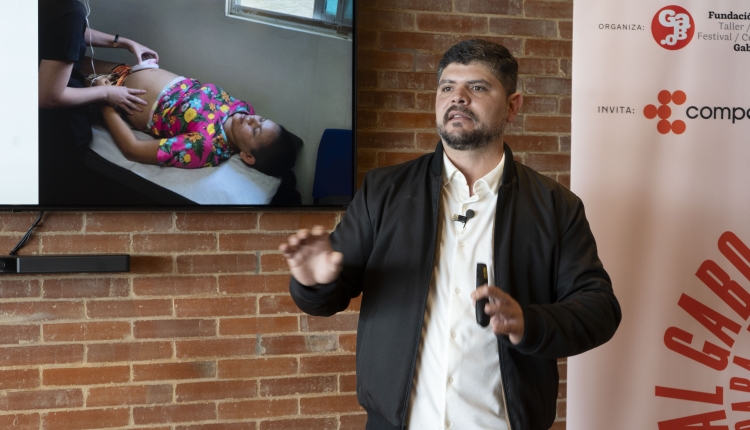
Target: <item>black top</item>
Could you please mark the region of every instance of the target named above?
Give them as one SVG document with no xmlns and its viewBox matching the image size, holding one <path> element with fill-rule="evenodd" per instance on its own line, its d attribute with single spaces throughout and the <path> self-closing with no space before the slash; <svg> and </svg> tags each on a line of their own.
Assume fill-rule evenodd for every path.
<svg viewBox="0 0 750 430">
<path fill-rule="evenodd" d="M 87 44 L 84 35 L 86 27 L 86 9 L 78 0 L 39 0 L 39 15 L 38 19 L 39 39 L 38 53 L 39 63 L 43 60 L 54 60 L 64 62 L 73 62 L 73 69 L 68 82 L 68 87 L 83 88 L 85 80 L 81 70 L 81 62 L 85 56 Z M 87 144 L 91 137 L 90 123 L 86 114 L 86 109 L 82 107 L 65 108 L 68 113 L 74 136 L 78 145 Z"/>
</svg>

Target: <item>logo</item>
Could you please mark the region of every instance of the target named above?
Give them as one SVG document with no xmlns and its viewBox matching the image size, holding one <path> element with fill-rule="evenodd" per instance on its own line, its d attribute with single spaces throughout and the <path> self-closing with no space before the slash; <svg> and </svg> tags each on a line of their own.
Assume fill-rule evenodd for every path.
<svg viewBox="0 0 750 430">
<path fill-rule="evenodd" d="M 671 117 L 672 111 L 668 103 L 672 102 L 677 105 L 681 105 L 685 103 L 687 99 L 686 94 L 680 89 L 671 94 L 668 90 L 659 91 L 658 100 L 661 105 L 658 108 L 652 104 L 645 106 L 643 112 L 645 117 L 652 120 L 658 116 L 660 119 L 657 124 L 657 130 L 662 134 L 668 134 L 670 131 L 678 135 L 683 133 L 686 129 L 686 125 L 684 121 L 680 120 L 671 121 L 667 120 Z"/>
<path fill-rule="evenodd" d="M 695 32 L 695 24 L 693 19 L 689 12 L 680 6 L 672 5 L 663 8 L 657 12 L 652 21 L 651 30 L 655 40 L 662 48 L 670 50 L 678 50 L 683 48 L 689 44 Z"/>
</svg>

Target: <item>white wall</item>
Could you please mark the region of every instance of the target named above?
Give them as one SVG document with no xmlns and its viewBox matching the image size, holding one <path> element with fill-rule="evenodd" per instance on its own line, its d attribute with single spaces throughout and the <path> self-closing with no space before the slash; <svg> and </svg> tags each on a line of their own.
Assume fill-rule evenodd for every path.
<svg viewBox="0 0 750 430">
<path fill-rule="evenodd" d="M 352 129 L 352 42 L 285 29 L 225 16 L 225 0 L 90 0 L 91 12 L 88 20 L 92 28 L 132 39 L 158 52 L 161 68 L 222 87 L 234 97 L 251 103 L 258 114 L 273 119 L 303 139 L 305 144 L 298 160 L 295 170 L 303 203 L 312 203 L 312 188 L 318 142 L 325 128 Z M 119 49 L 97 48 L 93 55 L 98 59 L 133 63 L 134 59 L 129 52 Z"/>
</svg>

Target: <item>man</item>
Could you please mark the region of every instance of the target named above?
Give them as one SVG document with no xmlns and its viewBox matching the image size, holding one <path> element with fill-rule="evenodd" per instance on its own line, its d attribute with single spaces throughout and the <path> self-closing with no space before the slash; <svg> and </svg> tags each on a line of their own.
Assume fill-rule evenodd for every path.
<svg viewBox="0 0 750 430">
<path fill-rule="evenodd" d="M 329 240 L 321 227 L 300 231 L 280 246 L 292 271 L 291 294 L 300 308 L 313 315 L 331 315 L 346 308 L 351 298 L 363 293 L 357 339 L 357 395 L 368 414 L 367 429 L 548 429 L 555 419 L 558 385 L 557 358 L 578 354 L 610 340 L 621 319 L 619 306 L 601 262 L 580 199 L 559 184 L 514 161 L 512 153 L 502 140 L 505 125 L 516 117 L 524 101 L 516 89 L 518 64 L 506 48 L 486 41 L 472 40 L 459 43 L 448 50 L 439 64 L 436 118 L 441 141 L 434 152 L 404 164 L 368 172 L 360 190 Z M 489 328 L 476 324 L 473 301 L 489 298 L 483 311 L 491 317 Z M 475 289 L 476 263 L 487 263 L 490 285 Z M 466 219 L 469 208 L 475 216 Z"/>
</svg>

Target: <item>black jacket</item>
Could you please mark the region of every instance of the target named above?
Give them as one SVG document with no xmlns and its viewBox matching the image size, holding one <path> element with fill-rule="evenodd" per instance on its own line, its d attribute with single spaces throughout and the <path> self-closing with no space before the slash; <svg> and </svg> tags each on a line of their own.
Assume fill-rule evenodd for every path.
<svg viewBox="0 0 750 430">
<path fill-rule="evenodd" d="M 516 299 L 524 309 L 525 335 L 519 345 L 512 345 L 506 336 L 498 336 L 499 360 L 510 422 L 512 430 L 547 430 L 554 422 L 559 379 L 556 359 L 578 354 L 602 344 L 613 336 L 621 317 L 619 305 L 613 293 L 610 280 L 597 255 L 596 245 L 579 198 L 552 180 L 515 161 L 509 148 L 505 145 L 505 164 L 497 202 L 494 243 L 495 284 Z M 331 315 L 347 308 L 351 299 L 363 293 L 357 336 L 357 392 L 359 402 L 368 413 L 368 429 L 403 429 L 405 424 L 427 297 L 436 258 L 443 146 L 439 143 L 436 151 L 404 164 L 370 171 L 340 223 L 331 236 L 333 247 L 344 254 L 344 268 L 337 282 L 312 288 L 306 287 L 292 279 L 290 286 L 292 296 L 301 310 L 314 315 Z"/>
</svg>

